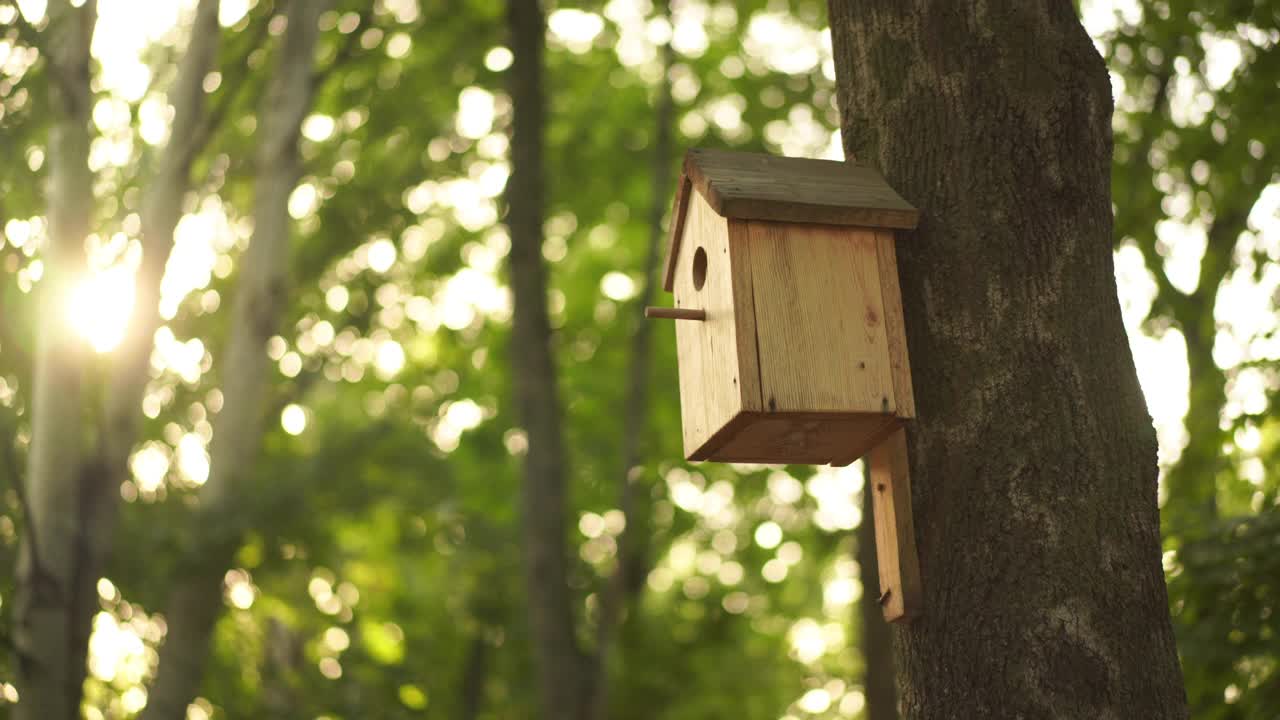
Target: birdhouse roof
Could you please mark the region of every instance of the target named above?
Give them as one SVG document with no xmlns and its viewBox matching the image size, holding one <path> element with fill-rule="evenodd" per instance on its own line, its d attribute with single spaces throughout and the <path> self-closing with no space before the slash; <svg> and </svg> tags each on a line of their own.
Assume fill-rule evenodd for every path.
<svg viewBox="0 0 1280 720">
<path fill-rule="evenodd" d="M 894 191 L 876 170 L 849 162 L 782 157 L 763 154 L 692 148 L 686 154 L 672 214 L 670 241 L 663 288 L 671 292 L 684 221 L 692 190 L 699 192 L 714 211 L 727 218 L 903 229 L 915 228 L 919 212 Z"/>
</svg>

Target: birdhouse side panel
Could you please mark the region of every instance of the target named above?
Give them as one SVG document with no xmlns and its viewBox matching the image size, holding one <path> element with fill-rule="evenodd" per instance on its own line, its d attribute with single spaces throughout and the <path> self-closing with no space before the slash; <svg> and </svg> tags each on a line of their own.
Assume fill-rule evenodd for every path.
<svg viewBox="0 0 1280 720">
<path fill-rule="evenodd" d="M 914 418 L 916 414 L 914 400 L 896 256 L 896 237 L 894 231 L 878 230 L 876 234 L 877 249 L 891 374 L 896 402 L 895 414 L 901 418 Z"/>
<path fill-rule="evenodd" d="M 677 322 L 676 326 L 683 438 L 686 458 L 703 460 L 708 449 L 721 442 L 732 420 L 743 410 L 759 409 L 760 397 L 755 354 L 754 320 L 752 312 L 749 257 L 736 251 L 746 248 L 746 237 L 732 231 L 727 220 L 714 212 L 699 193 L 691 192 L 674 271 L 673 291 L 676 307 L 705 310 L 704 321 Z"/>
<path fill-rule="evenodd" d="M 892 379 L 876 230 L 821 225 L 747 221 L 753 287 L 762 401 L 767 412 L 843 412 L 894 413 L 897 405 Z"/>
</svg>

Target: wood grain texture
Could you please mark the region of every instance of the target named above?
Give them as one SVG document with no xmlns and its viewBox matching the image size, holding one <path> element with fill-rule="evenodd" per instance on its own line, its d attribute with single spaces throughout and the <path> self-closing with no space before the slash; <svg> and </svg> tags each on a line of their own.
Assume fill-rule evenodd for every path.
<svg viewBox="0 0 1280 720">
<path fill-rule="evenodd" d="M 668 292 L 673 292 L 674 273 L 687 214 L 689 199 L 692 192 L 690 179 L 682 172 L 678 184 L 669 221 L 670 227 L 670 236 L 664 273 L 663 288 Z"/>
<path fill-rule="evenodd" d="M 915 541 L 908 456 L 905 429 L 899 427 L 870 452 L 871 487 L 864 489 L 873 493 L 874 522 L 880 585 L 879 600 L 885 620 L 895 622 L 912 618 L 920 614 L 922 607 L 922 588 Z"/>
<path fill-rule="evenodd" d="M 865 705 L 861 720 L 899 720 L 893 650 L 895 628 L 884 620 L 882 607 L 878 601 L 879 573 L 876 552 L 873 494 L 867 490 L 871 485 L 869 462 L 865 463 L 862 474 L 864 485 L 861 500 L 861 520 L 855 533 L 855 554 L 862 591 L 857 601 L 858 643 L 862 657 L 864 670 L 862 677 Z"/>
<path fill-rule="evenodd" d="M 894 191 L 876 170 L 851 163 L 709 149 L 691 149 L 686 155 L 684 172 L 717 212 L 727 217 L 871 227 L 914 228 L 919 212 Z"/>
<path fill-rule="evenodd" d="M 756 454 L 752 454 L 750 459 L 735 459 L 721 450 L 735 440 L 740 433 L 754 423 L 760 413 L 748 411 L 740 412 L 719 429 L 715 431 L 697 448 L 691 452 L 686 449 L 686 459 L 692 461 L 736 462 L 766 462 Z"/>
<path fill-rule="evenodd" d="M 894 413 L 896 406 L 891 376 L 874 230 L 753 221 L 746 224 L 750 241 L 751 262 L 763 405 L 766 411 L 845 412 Z"/>
<path fill-rule="evenodd" d="M 842 453 L 838 453 L 831 458 L 830 465 L 838 467 L 843 467 L 867 456 L 872 450 L 883 442 L 892 433 L 902 427 L 902 421 L 894 416 L 886 414 L 874 415 L 882 419 L 882 424 L 878 426 L 868 425 L 862 433 L 851 437 L 845 442 Z"/>
<path fill-rule="evenodd" d="M 728 220 L 729 255 L 735 310 L 735 335 L 742 410 L 764 410 L 764 402 L 759 361 L 758 323 L 755 308 L 754 267 L 752 261 L 753 250 L 747 225 L 741 221 Z"/>
<path fill-rule="evenodd" d="M 845 465 L 863 455 L 886 436 L 899 422 L 890 415 L 867 413 L 786 413 L 744 412 L 739 414 L 720 436 L 697 458 L 721 462 L 789 464 Z"/>
<path fill-rule="evenodd" d="M 901 418 L 915 418 L 914 394 L 912 384 L 896 258 L 895 233 L 881 230 L 876 232 L 876 244 L 889 357 L 890 371 L 896 403 L 895 414 Z"/>
<path fill-rule="evenodd" d="M 739 353 L 740 343 L 754 346 L 754 337 L 740 337 L 740 333 L 753 333 L 750 303 L 750 271 L 745 255 L 737 256 L 730 252 L 731 239 L 728 221 L 714 212 L 700 195 L 692 193 L 690 199 L 673 285 L 676 307 L 705 310 L 706 318 L 703 322 L 678 322 L 676 329 L 678 354 L 683 442 L 686 457 L 693 457 L 742 410 L 753 410 L 759 407 L 758 374 L 754 372 L 753 353 Z M 708 257 L 705 283 L 701 289 L 695 289 L 691 272 L 692 257 L 700 246 Z M 745 263 L 736 274 L 731 263 Z M 745 250 L 745 243 L 738 242 L 735 248 Z"/>
</svg>

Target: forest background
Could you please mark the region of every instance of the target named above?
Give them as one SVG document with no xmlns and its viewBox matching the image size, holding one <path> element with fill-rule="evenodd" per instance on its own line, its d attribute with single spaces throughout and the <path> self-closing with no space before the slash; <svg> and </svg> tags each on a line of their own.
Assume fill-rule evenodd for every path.
<svg viewBox="0 0 1280 720">
<path fill-rule="evenodd" d="M 82 7 L 0 0 L 0 567 L 1 637 L 0 704 L 17 701 L 29 638 L 18 616 L 43 629 L 39 556 L 66 587 L 65 674 L 47 687 L 81 679 L 86 716 L 109 719 L 179 707 L 190 717 L 451 717 L 533 717 L 549 657 L 565 652 L 585 680 L 570 688 L 597 717 L 891 718 L 888 636 L 868 615 L 861 469 L 700 465 L 681 462 L 674 334 L 668 325 L 645 325 L 639 308 L 660 298 L 653 279 L 681 153 L 696 145 L 840 159 L 835 73 L 825 7 L 816 1 L 557 3 L 546 8 L 545 32 L 522 39 L 545 67 L 539 78 L 512 64 L 521 39 L 501 2 L 173 2 L 98 1 Z M 1280 646 L 1273 613 L 1280 598 L 1280 427 L 1273 412 L 1279 383 L 1280 205 L 1272 105 L 1280 75 L 1280 2 L 1084 1 L 1082 19 L 1112 72 L 1116 280 L 1129 337 L 1159 440 L 1165 577 L 1194 718 L 1270 718 L 1280 703 Z M 563 514 L 565 567 L 542 584 L 571 611 L 558 638 L 525 611 L 539 602 L 524 577 L 531 537 L 520 522 L 523 459 L 546 442 L 565 448 L 548 512 Z M 519 412 L 511 361 L 531 339 L 512 331 L 521 279 L 544 283 L 552 365 L 532 382 L 564 407 L 557 430 L 536 430 Z M 545 108 L 536 136 L 545 181 L 520 184 L 511 174 L 513 101 Z M 30 522 L 63 501 L 76 521 Z M 540 232 L 532 257 L 514 228 Z"/>
</svg>

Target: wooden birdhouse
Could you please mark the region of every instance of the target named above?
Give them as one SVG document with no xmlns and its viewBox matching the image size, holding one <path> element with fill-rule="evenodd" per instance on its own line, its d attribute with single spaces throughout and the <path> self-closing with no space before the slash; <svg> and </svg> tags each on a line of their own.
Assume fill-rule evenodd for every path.
<svg viewBox="0 0 1280 720">
<path fill-rule="evenodd" d="M 847 464 L 861 457 L 914 411 L 894 247 L 895 230 L 914 228 L 919 214 L 873 170 L 847 163 L 697 149 L 687 152 L 673 213 L 664 288 L 674 294 L 674 308 L 651 311 L 650 315 L 676 317 L 684 450 L 687 459 L 761 463 Z"/>
<path fill-rule="evenodd" d="M 887 524 L 911 543 L 909 488 L 905 475 L 905 440 L 897 430 L 915 414 L 895 255 L 895 231 L 914 228 L 919 214 L 875 170 L 849 163 L 698 149 L 687 152 L 674 206 L 664 287 L 674 295 L 674 307 L 647 309 L 648 316 L 676 319 L 683 443 L 687 459 L 747 463 L 849 464 L 882 445 L 872 464 L 881 471 L 876 511 L 877 531 Z M 914 565 L 914 547 L 885 549 L 881 541 L 881 564 L 892 564 L 888 585 L 898 589 L 882 596 L 886 617 L 894 620 L 911 613 L 911 577 L 904 592 L 896 565 L 907 550 L 906 564 Z M 896 488 L 889 474 L 894 467 L 902 469 Z"/>
</svg>

